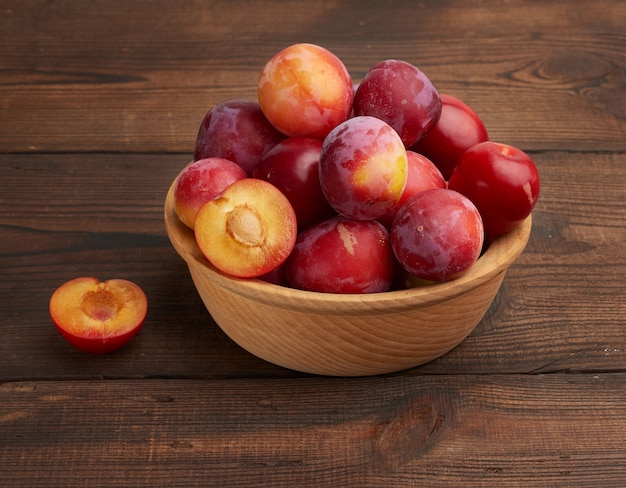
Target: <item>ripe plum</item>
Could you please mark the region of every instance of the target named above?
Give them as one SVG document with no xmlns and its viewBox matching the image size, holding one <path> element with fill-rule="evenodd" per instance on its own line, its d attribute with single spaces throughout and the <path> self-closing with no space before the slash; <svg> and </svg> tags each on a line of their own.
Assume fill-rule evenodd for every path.
<svg viewBox="0 0 626 488">
<path fill-rule="evenodd" d="M 445 179 L 449 179 L 458 160 L 467 149 L 474 145 L 488 140 L 488 133 L 482 121 L 473 109 L 459 99 L 447 94 L 440 94 L 442 104 L 441 115 L 434 127 L 420 140 L 414 145 L 410 149 L 427 157 L 438 167 Z"/>
<path fill-rule="evenodd" d="M 354 97 L 353 83 L 349 73 L 342 61 L 334 54 L 321 46 L 305 43 L 290 45 L 272 57 L 262 69 L 258 83 L 258 100 L 268 120 L 282 132 L 290 136 L 302 136 L 322 139 L 337 125 L 347 119 L 352 109 Z"/>
<path fill-rule="evenodd" d="M 260 160 L 263 154 L 286 136 L 278 131 L 266 118 L 257 102 L 249 100 L 238 99 L 225 101 L 215 106 L 206 113 L 199 128 L 194 151 L 194 161 L 210 157 L 221 157 L 232 161 L 239 165 L 250 175 Z"/>
<path fill-rule="evenodd" d="M 405 148 L 397 132 L 389 125 L 380 119 L 369 116 L 356 116 L 344 122 L 331 131 L 324 141 L 320 158 L 319 169 L 320 183 L 326 199 L 337 212 L 347 217 L 360 220 L 375 219 L 384 215 L 394 207 L 401 197 L 406 184 L 407 174 L 407 157 Z"/>
<path fill-rule="evenodd" d="M 530 156 L 516 147 L 491 141 L 486 141 L 470 147 L 460 159 L 450 179 L 449 187 L 467 196 L 476 206 L 481 213 L 488 239 L 502 235 L 521 223 L 532 211 L 539 197 L 540 183 L 538 171 Z"/>
<path fill-rule="evenodd" d="M 361 221 L 354 220 L 341 216 L 337 216 L 313 225 L 299 234 L 292 252 L 285 264 L 285 273 L 288 283 L 295 288 L 312 291 L 335 293 L 370 293 L 387 291 L 391 286 L 397 265 L 391 249 L 388 230 L 375 220 Z"/>
<path fill-rule="evenodd" d="M 441 103 L 437 90 L 428 77 L 417 67 L 405 61 L 390 59 L 378 63 L 369 70 L 359 85 L 355 95 L 354 106 L 354 112 L 356 116 L 363 115 L 373 116 L 385 121 L 396 130 L 407 148 L 414 144 L 426 134 L 435 124 L 440 117 Z"/>
<path fill-rule="evenodd" d="M 434 281 L 443 281 L 455 278 L 467 271 L 480 256 L 484 239 L 484 230 L 480 214 L 473 204 L 468 198 L 453 190 L 437 188 L 423 191 L 411 196 L 397 214 L 391 227 L 391 243 L 395 256 L 406 271 L 422 279 Z"/>
<path fill-rule="evenodd" d="M 245 278 L 256 277 L 269 273 L 284 262 L 293 248 L 297 233 L 296 215 L 287 198 L 271 183 L 253 178 L 244 178 L 233 183 L 218 197 L 204 204 L 197 214 L 194 231 L 197 244 L 208 261 L 220 270 L 231 275 Z"/>
<path fill-rule="evenodd" d="M 52 320 L 60 334 L 72 345 L 82 351 L 95 354 L 102 354 L 115 351 L 135 337 L 143 325 L 147 314 L 148 300 L 142 289 L 135 283 L 122 279 L 113 279 L 101 281 L 94 277 L 82 276 L 64 283 L 55 290 L 50 299 L 49 309 Z"/>
<path fill-rule="evenodd" d="M 248 176 L 242 167 L 231 161 L 223 158 L 205 158 L 193 162 L 182 169 L 177 178 L 174 193 L 174 206 L 176 214 L 184 224 L 193 229 L 197 212 L 203 204 L 217 196 L 231 184 L 235 181 Z"/>
<path fill-rule="evenodd" d="M 253 177 L 268 181 L 278 188 L 290 201 L 296 214 L 299 231 L 315 223 L 335 215 L 336 213 L 325 198 L 320 185 L 319 172 L 319 163 L 322 146 L 322 141 L 318 139 L 301 137 L 291 137 L 280 142 L 266 153 L 253 173 Z"/>
</svg>

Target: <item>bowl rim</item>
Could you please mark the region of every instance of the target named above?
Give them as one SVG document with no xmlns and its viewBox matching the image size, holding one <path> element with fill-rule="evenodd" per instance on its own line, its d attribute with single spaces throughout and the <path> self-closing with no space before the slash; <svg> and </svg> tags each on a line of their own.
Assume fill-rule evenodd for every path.
<svg viewBox="0 0 626 488">
<path fill-rule="evenodd" d="M 412 288 L 365 294 L 338 294 L 301 290 L 278 285 L 254 278 L 242 278 L 230 276 L 216 269 L 204 256 L 196 244 L 193 230 L 182 223 L 175 212 L 174 200 L 175 178 L 168 190 L 164 206 L 164 216 L 167 235 L 175 250 L 187 264 L 192 274 L 202 271 L 204 277 L 220 287 L 248 299 L 283 309 L 307 313 L 330 313 L 338 315 L 370 314 L 374 312 L 387 314 L 436 304 L 454 298 L 480 286 L 505 272 L 524 250 L 530 235 L 532 224 L 532 214 L 508 233 L 495 239 L 472 267 L 465 273 L 456 279 Z"/>
</svg>

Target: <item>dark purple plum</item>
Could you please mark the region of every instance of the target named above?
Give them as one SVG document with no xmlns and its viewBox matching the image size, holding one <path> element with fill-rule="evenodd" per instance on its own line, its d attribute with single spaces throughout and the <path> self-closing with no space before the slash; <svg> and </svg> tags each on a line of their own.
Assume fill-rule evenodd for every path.
<svg viewBox="0 0 626 488">
<path fill-rule="evenodd" d="M 250 176 L 264 154 L 286 136 L 278 131 L 266 118 L 257 102 L 248 100 L 237 99 L 223 102 L 215 106 L 206 113 L 199 128 L 194 151 L 194 160 L 215 157 L 225 158 L 241 166 L 246 172 Z"/>
<path fill-rule="evenodd" d="M 356 116 L 363 115 L 374 116 L 386 122 L 396 130 L 407 148 L 414 144 L 428 133 L 440 117 L 441 109 L 441 101 L 437 90 L 429 78 L 417 67 L 405 61 L 390 59 L 378 63 L 369 70 L 359 85 L 354 99 L 354 112 Z"/>
</svg>

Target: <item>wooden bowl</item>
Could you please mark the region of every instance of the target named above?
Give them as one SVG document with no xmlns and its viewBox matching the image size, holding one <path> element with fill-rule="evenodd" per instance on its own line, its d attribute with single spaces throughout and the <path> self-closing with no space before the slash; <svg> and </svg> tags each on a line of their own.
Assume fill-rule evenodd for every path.
<svg viewBox="0 0 626 488">
<path fill-rule="evenodd" d="M 204 257 L 195 242 L 193 231 L 180 222 L 175 213 L 172 184 L 166 198 L 164 211 L 167 234 L 174 248 L 187 264 L 192 278 L 202 300 L 216 323 L 236 343 L 254 355 L 280 366 L 307 373 L 335 376 L 363 376 L 396 372 L 428 362 L 446 353 L 462 342 L 481 320 L 497 293 L 507 270 L 525 248 L 531 229 L 531 215 L 512 232 L 495 240 L 469 271 L 456 280 L 403 290 L 369 294 L 335 294 L 304 291 L 275 285 L 256 279 L 242 279 L 228 276 L 214 268 Z"/>
</svg>

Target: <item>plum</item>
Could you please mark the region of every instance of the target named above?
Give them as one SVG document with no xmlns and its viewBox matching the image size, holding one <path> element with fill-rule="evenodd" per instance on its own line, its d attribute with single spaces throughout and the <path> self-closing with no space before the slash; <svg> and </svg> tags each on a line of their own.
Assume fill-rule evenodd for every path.
<svg viewBox="0 0 626 488">
<path fill-rule="evenodd" d="M 354 98 L 353 83 L 349 73 L 342 61 L 333 53 L 318 45 L 307 43 L 292 44 L 274 55 L 265 65 L 260 73 L 257 90 L 259 103 L 267 119 L 281 132 L 289 136 L 301 136 L 322 139 L 337 125 L 347 119 L 351 112 Z"/>
<path fill-rule="evenodd" d="M 353 220 L 339 215 L 313 225 L 298 235 L 294 248 L 284 267 L 284 271 L 288 284 L 295 288 L 311 291 L 331 293 L 371 293 L 388 291 L 393 281 L 397 265 L 390 245 L 389 232 L 379 222 L 372 220 Z"/>
<path fill-rule="evenodd" d="M 224 190 L 221 195 L 203 205 L 197 213 L 194 231 L 195 238 L 199 248 L 208 261 L 221 271 L 230 275 L 245 278 L 258 277 L 269 273 L 284 262 L 292 250 L 297 236 L 297 224 L 295 212 L 287 198 L 272 183 L 253 178 L 246 178 L 237 181 Z"/>
<path fill-rule="evenodd" d="M 205 114 L 198 131 L 194 151 L 194 160 L 212 157 L 219 157 L 230 160 L 241 166 L 246 172 L 250 176 L 263 155 L 272 147 L 286 136 L 276 129 L 267 119 L 256 101 L 241 99 L 234 99 L 225 101 L 213 107 Z"/>
<path fill-rule="evenodd" d="M 407 154 L 399 135 L 392 127 L 380 119 L 369 116 L 355 116 L 339 125 L 325 138 L 320 158 L 319 171 L 321 187 L 328 202 L 339 213 L 347 217 L 359 220 L 377 219 L 393 209 L 402 196 L 407 181 Z"/>
<path fill-rule="evenodd" d="M 319 160 L 323 142 L 318 139 L 302 137 L 291 137 L 280 142 L 266 153 L 253 173 L 253 177 L 265 180 L 271 183 L 284 193 L 292 205 L 296 214 L 298 225 L 300 231 L 315 223 L 335 215 L 336 213 L 326 200 L 321 188 L 319 176 Z"/>
<path fill-rule="evenodd" d="M 126 344 L 139 332 L 146 318 L 148 303 L 146 295 L 140 287 L 134 283 L 123 279 L 113 279 L 101 281 L 94 277 L 84 276 L 68 281 L 57 288 L 50 298 L 49 309 L 52 320 L 60 334 L 72 345 L 82 351 L 95 354 L 102 354 L 114 351 Z"/>
<path fill-rule="evenodd" d="M 492 141 L 485 141 L 469 148 L 460 158 L 449 181 L 449 187 L 465 195 L 476 205 L 482 216 L 486 234 L 489 240 L 507 233 L 518 225 L 529 216 L 538 201 L 540 190 L 540 179 L 536 165 L 529 155 L 517 147 Z"/>
<path fill-rule="evenodd" d="M 439 119 L 441 112 L 441 101 L 437 90 L 429 78 L 417 67 L 405 61 L 393 59 L 388 59 L 378 63 L 369 70 L 359 85 L 355 95 L 354 104 L 354 112 L 356 116 L 367 115 L 377 117 L 391 125 L 398 133 L 407 148 L 414 144 L 428 133 Z"/>
<path fill-rule="evenodd" d="M 456 164 L 465 151 L 474 145 L 488 140 L 489 136 L 483 122 L 474 110 L 462 101 L 452 95 L 440 94 L 442 105 L 440 117 L 434 127 L 421 139 L 416 143 L 410 149 L 427 157 L 438 167 L 445 179 L 449 179 Z"/>
<path fill-rule="evenodd" d="M 247 174 L 242 167 L 231 161 L 223 158 L 205 158 L 193 162 L 182 169 L 177 178 L 174 190 L 174 206 L 176 214 L 183 223 L 190 228 L 194 228 L 196 214 L 202 205 L 217 196 L 231 184 L 240 179 L 247 177 Z"/>
<path fill-rule="evenodd" d="M 406 271 L 422 279 L 433 281 L 445 281 L 459 277 L 464 273 L 476 262 L 482 250 L 484 239 L 484 229 L 481 217 L 475 205 L 464 195 L 449 189 L 436 188 L 419 192 L 410 197 L 397 213 L 391 228 L 391 243 L 395 256 Z"/>
</svg>

